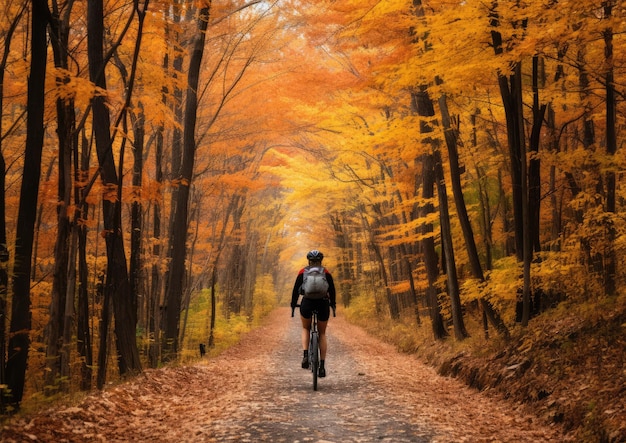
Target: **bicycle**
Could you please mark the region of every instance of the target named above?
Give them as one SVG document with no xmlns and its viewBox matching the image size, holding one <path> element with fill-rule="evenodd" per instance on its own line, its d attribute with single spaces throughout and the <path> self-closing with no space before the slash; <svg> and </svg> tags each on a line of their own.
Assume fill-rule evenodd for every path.
<svg viewBox="0 0 626 443">
<path fill-rule="evenodd" d="M 313 375 L 313 390 L 317 392 L 318 386 L 318 379 L 320 360 L 321 356 L 319 346 L 319 334 L 317 321 L 318 310 L 312 310 L 312 317 L 309 341 L 309 352 L 308 350 L 309 366 Z M 292 310 L 292 317 L 294 317 L 295 307 Z M 336 316 L 335 310 L 333 308 L 333 316 Z M 299 303 L 296 307 L 300 307 Z"/>
</svg>

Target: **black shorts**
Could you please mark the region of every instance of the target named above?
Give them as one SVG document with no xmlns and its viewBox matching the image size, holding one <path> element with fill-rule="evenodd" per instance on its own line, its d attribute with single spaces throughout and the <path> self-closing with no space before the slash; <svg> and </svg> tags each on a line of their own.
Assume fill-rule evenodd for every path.
<svg viewBox="0 0 626 443">
<path fill-rule="evenodd" d="M 302 298 L 300 305 L 300 310 L 301 316 L 307 319 L 312 319 L 312 310 L 317 310 L 318 314 L 318 321 L 328 321 L 330 314 L 330 308 L 329 299 L 318 299 Z"/>
</svg>

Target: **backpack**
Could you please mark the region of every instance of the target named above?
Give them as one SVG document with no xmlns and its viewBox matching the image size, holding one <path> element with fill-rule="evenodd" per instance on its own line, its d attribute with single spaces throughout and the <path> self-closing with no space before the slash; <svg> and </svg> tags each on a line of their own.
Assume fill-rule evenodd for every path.
<svg viewBox="0 0 626 443">
<path fill-rule="evenodd" d="M 328 292 L 329 286 L 326 276 L 324 267 L 320 266 L 313 266 L 304 268 L 302 290 L 305 298 L 316 299 L 321 299 L 326 297 Z"/>
</svg>

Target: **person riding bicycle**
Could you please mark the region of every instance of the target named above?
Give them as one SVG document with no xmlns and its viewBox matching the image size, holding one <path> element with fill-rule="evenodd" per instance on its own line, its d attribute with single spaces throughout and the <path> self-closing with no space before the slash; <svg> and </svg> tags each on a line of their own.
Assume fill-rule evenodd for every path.
<svg viewBox="0 0 626 443">
<path fill-rule="evenodd" d="M 312 311 L 317 309 L 318 315 L 318 326 L 320 350 L 320 364 L 318 374 L 319 377 L 325 377 L 326 373 L 325 366 L 325 360 L 327 349 L 326 331 L 331 307 L 335 312 L 336 304 L 336 292 L 332 276 L 328 270 L 322 267 L 323 253 L 317 250 L 311 250 L 307 255 L 308 265 L 300 270 L 298 274 L 293 288 L 291 304 L 292 310 L 296 308 L 299 296 L 304 295 L 300 304 L 300 310 L 302 326 L 302 340 L 303 350 L 302 368 L 309 369 L 308 351 L 309 345 L 309 337 L 312 321 Z M 328 284 L 328 289 L 326 294 L 321 298 L 308 297 L 304 292 L 303 286 L 305 273 L 313 267 L 323 268 L 325 278 Z"/>
</svg>

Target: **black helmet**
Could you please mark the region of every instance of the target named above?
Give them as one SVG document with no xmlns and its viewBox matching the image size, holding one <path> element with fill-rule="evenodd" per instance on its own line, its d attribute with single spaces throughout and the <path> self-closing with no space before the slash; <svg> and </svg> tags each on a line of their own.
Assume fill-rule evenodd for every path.
<svg viewBox="0 0 626 443">
<path fill-rule="evenodd" d="M 311 251 L 307 253 L 307 259 L 309 260 L 320 261 L 324 258 L 323 253 L 318 250 L 311 250 Z"/>
</svg>

